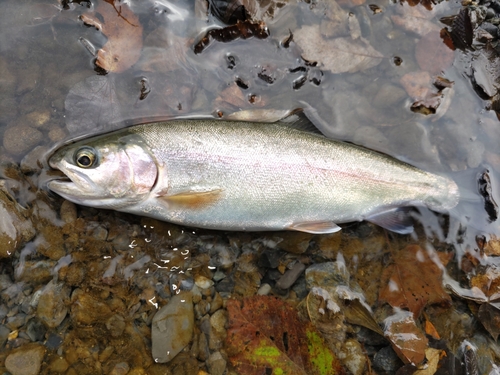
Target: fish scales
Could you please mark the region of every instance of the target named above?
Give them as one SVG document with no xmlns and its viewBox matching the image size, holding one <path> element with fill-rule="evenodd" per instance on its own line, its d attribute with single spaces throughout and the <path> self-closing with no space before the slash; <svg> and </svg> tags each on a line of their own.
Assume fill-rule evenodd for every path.
<svg viewBox="0 0 500 375">
<path fill-rule="evenodd" d="M 140 147 L 156 166 L 155 182 L 147 193 L 141 194 L 124 205 L 116 194 L 116 209 L 185 225 L 214 229 L 233 230 L 267 230 L 296 229 L 315 233 L 332 232 L 339 228 L 334 224 L 367 219 L 402 206 L 425 206 L 438 211 L 448 210 L 458 203 L 458 189 L 453 181 L 445 177 L 429 173 L 385 155 L 350 144 L 332 140 L 319 135 L 295 129 L 279 124 L 269 124 L 198 120 L 178 120 L 165 123 L 142 125 L 74 144 L 59 151 L 51 159 L 51 165 L 62 170 L 71 179 L 71 172 L 68 167 L 76 151 L 87 145 L 96 150 L 104 164 L 112 159 L 103 154 L 110 150 L 108 146 L 118 142 L 125 151 L 129 147 Z M 72 195 L 56 184 L 48 185 L 63 196 L 78 203 L 99 207 L 99 197 L 85 200 L 75 190 Z M 114 208 L 109 206 L 112 194 L 101 207 Z M 132 157 L 130 170 L 138 170 Z"/>
</svg>

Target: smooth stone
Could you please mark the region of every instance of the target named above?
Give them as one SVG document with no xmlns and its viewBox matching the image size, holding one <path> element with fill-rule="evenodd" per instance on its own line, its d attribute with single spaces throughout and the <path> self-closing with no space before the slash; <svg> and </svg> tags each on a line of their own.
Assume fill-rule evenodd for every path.
<svg viewBox="0 0 500 375">
<path fill-rule="evenodd" d="M 40 342 L 44 340 L 47 329 L 43 323 L 37 319 L 30 319 L 27 325 L 26 332 L 32 342 Z"/>
<path fill-rule="evenodd" d="M 197 275 L 195 278 L 195 284 L 201 289 L 207 289 L 211 287 L 214 283 L 213 281 L 206 277 L 201 275 Z"/>
<path fill-rule="evenodd" d="M 265 283 L 261 285 L 257 292 L 257 295 L 267 295 L 271 292 L 272 288 L 270 284 Z"/>
<path fill-rule="evenodd" d="M 361 345 L 357 340 L 353 339 L 349 339 L 342 345 L 342 356 L 341 360 L 344 366 L 348 369 L 351 374 L 356 375 L 363 375 L 366 363 L 366 356 Z"/>
<path fill-rule="evenodd" d="M 110 375 L 126 375 L 128 372 L 129 374 L 130 366 L 125 362 L 119 362 L 121 363 L 117 363 L 112 370 L 111 369 Z"/>
<path fill-rule="evenodd" d="M 299 277 L 302 273 L 306 267 L 303 263 L 299 262 L 296 262 L 291 269 L 287 270 L 279 280 L 277 281 L 276 286 L 277 287 L 281 289 L 287 289 L 291 287 Z"/>
<path fill-rule="evenodd" d="M 67 224 L 75 222 L 77 218 L 77 209 L 75 204 L 74 203 L 67 200 L 64 200 L 60 208 L 60 216 L 63 221 Z"/>
<path fill-rule="evenodd" d="M 28 211 L 18 204 L 14 198 L 0 184 L 0 258 L 6 258 L 11 256 L 17 251 L 22 248 L 23 245 L 34 237 L 36 233 L 32 223 L 28 217 Z"/>
<path fill-rule="evenodd" d="M 0 325 L 0 349 L 5 344 L 11 331 L 10 330 L 9 328 L 4 325 Z"/>
<path fill-rule="evenodd" d="M 188 345 L 192 338 L 194 325 L 194 314 L 191 292 L 182 292 L 175 295 L 170 299 L 169 303 L 160 309 L 155 315 L 153 319 L 151 331 L 152 347 L 152 355 L 156 363 L 165 363 L 171 361 L 184 347 Z"/>
<path fill-rule="evenodd" d="M 220 294 L 217 292 L 216 291 L 214 297 L 210 305 L 210 309 L 209 313 L 212 314 L 221 308 L 223 307 L 224 301 Z"/>
<path fill-rule="evenodd" d="M 67 307 L 71 290 L 63 283 L 56 283 L 52 280 L 44 287 L 38 301 L 36 314 L 41 321 L 48 327 L 53 328 L 58 327 L 62 322 L 66 316 L 68 311 Z"/>
<path fill-rule="evenodd" d="M 43 358 L 45 354 L 45 349 L 42 345 L 36 344 L 29 345 L 25 345 L 14 351 L 8 355 L 5 361 L 5 366 L 12 375 L 38 375 L 40 371 Z"/>
<path fill-rule="evenodd" d="M 32 127 L 27 125 L 22 124 L 17 126 L 13 126 L 7 129 L 4 134 L 3 141 L 3 145 L 8 153 L 12 155 L 18 156 L 23 155 L 27 153 L 40 143 L 43 139 L 43 134 L 38 130 Z"/>
<path fill-rule="evenodd" d="M 349 280 L 350 276 L 344 262 L 324 262 L 326 263 L 315 264 L 308 267 L 305 272 L 305 276 L 308 289 L 315 287 L 334 286 L 342 285 L 347 286 L 349 285 Z"/>
<path fill-rule="evenodd" d="M 392 348 L 390 346 L 386 346 L 381 349 L 375 354 L 373 359 L 372 364 L 375 370 L 380 371 L 381 374 L 395 374 L 398 369 L 403 366 L 403 362 L 399 358 Z"/>
<path fill-rule="evenodd" d="M 215 352 L 211 354 L 206 363 L 209 370 L 210 375 L 223 375 L 225 371 L 226 367 L 226 361 L 222 356 L 220 352 Z"/>
</svg>

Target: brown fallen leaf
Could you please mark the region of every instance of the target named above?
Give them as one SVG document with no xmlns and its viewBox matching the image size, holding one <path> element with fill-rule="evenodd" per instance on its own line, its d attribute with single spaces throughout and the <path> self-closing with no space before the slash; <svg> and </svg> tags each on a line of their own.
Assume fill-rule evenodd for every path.
<svg viewBox="0 0 500 375">
<path fill-rule="evenodd" d="M 388 303 L 394 307 L 407 309 L 413 313 L 417 319 L 425 305 L 434 304 L 439 304 L 447 306 L 451 304 L 451 299 L 442 286 L 442 271 L 434 262 L 426 251 L 417 245 L 410 245 L 398 252 L 394 258 L 394 263 L 385 269 L 382 275 L 382 281 L 381 285 L 386 285 L 380 290 L 379 299 Z"/>
<path fill-rule="evenodd" d="M 451 65 L 454 60 L 454 52 L 443 42 L 439 31 L 431 31 L 421 38 L 416 45 L 415 52 L 417 63 L 421 69 L 428 72 L 432 75 L 439 74 Z"/>
<path fill-rule="evenodd" d="M 305 322 L 300 320 L 294 307 L 278 298 L 266 296 L 254 296 L 240 301 L 232 299 L 227 301 L 227 308 L 229 316 L 229 323 L 226 342 L 229 359 L 239 375 L 285 374 L 298 375 L 340 374 L 344 372 L 334 354 L 324 343 L 323 339 L 310 322 Z"/>
<path fill-rule="evenodd" d="M 367 40 L 361 37 L 355 40 L 347 37 L 342 37 L 331 39 L 324 39 L 318 26 L 314 25 L 312 26 L 304 26 L 294 32 L 293 40 L 302 51 L 302 57 L 306 60 L 311 62 L 316 61 L 319 67 L 329 70 L 333 73 L 352 73 L 368 69 L 376 66 L 382 61 L 383 55 L 377 51 L 369 44 Z"/>
<path fill-rule="evenodd" d="M 413 7 L 403 3 L 402 5 L 395 10 L 400 14 L 391 16 L 391 19 L 395 25 L 421 36 L 423 36 L 432 31 L 436 31 L 439 32 L 440 28 L 436 23 L 430 20 L 434 17 L 434 12 L 429 11 L 422 7 Z"/>
<path fill-rule="evenodd" d="M 109 72 L 119 73 L 128 69 L 137 62 L 141 54 L 142 44 L 142 33 L 143 29 L 137 16 L 132 12 L 127 4 L 117 0 L 101 0 L 96 8 L 95 12 L 81 15 L 82 21 L 87 25 L 96 27 L 96 29 L 101 31 L 108 39 L 106 43 L 97 53 L 96 65 Z"/>
<path fill-rule="evenodd" d="M 428 345 L 428 341 L 425 335 L 416 325 L 412 314 L 409 312 L 397 309 L 397 313 L 389 317 L 384 320 L 385 326 L 384 335 L 391 343 L 394 350 L 402 361 L 406 364 L 419 365 L 424 359 L 426 350 Z"/>
<path fill-rule="evenodd" d="M 439 360 L 440 362 L 441 357 L 446 356 L 446 352 L 442 350 L 438 349 L 430 348 L 425 349 L 425 356 L 427 360 L 426 367 L 423 369 L 415 371 L 412 375 L 433 375 L 437 372 L 438 368 Z"/>
</svg>

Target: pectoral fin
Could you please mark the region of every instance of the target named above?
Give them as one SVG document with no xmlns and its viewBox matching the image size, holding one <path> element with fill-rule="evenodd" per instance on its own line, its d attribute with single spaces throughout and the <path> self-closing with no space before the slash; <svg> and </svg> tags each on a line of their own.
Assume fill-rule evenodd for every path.
<svg viewBox="0 0 500 375">
<path fill-rule="evenodd" d="M 200 209 L 211 205 L 218 201 L 221 197 L 222 189 L 213 189 L 215 190 L 201 191 L 187 191 L 178 193 L 173 195 L 169 195 L 159 196 L 159 200 L 160 199 L 167 203 L 170 207 L 196 209 Z"/>
<path fill-rule="evenodd" d="M 321 221 L 319 222 L 310 222 L 296 223 L 291 225 L 286 229 L 292 230 L 315 234 L 323 234 L 332 233 L 342 230 L 339 226 L 334 223 L 330 221 Z"/>
<path fill-rule="evenodd" d="M 384 228 L 390 231 L 401 234 L 409 234 L 413 232 L 413 223 L 409 214 L 409 208 L 395 208 L 370 216 L 366 220 Z"/>
</svg>

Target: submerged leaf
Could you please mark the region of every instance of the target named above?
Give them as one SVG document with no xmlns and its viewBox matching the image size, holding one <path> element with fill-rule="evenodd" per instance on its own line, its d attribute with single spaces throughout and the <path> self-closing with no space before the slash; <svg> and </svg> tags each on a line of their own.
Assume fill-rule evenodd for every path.
<svg viewBox="0 0 500 375">
<path fill-rule="evenodd" d="M 424 334 L 416 325 L 412 313 L 398 309 L 396 314 L 385 319 L 385 335 L 387 339 L 391 341 L 393 348 L 401 360 L 406 364 L 411 364 L 416 365 L 422 362 L 425 356 L 425 351 L 428 345 L 428 341 Z"/>
<path fill-rule="evenodd" d="M 137 62 L 140 56 L 142 47 L 142 27 L 137 16 L 132 12 L 126 3 L 113 0 L 104 0 L 99 2 L 95 14 L 84 14 L 80 17 L 85 24 L 92 26 L 101 31 L 108 39 L 107 43 L 97 52 L 97 56 L 96 65 L 109 72 L 119 73 L 128 69 Z"/>
<path fill-rule="evenodd" d="M 379 299 L 387 302 L 394 307 L 407 309 L 413 313 L 416 319 L 419 316 L 423 308 L 429 304 L 437 304 L 448 305 L 452 302 L 450 297 L 443 288 L 442 283 L 442 271 L 434 262 L 426 251 L 417 245 L 409 245 L 395 256 L 394 263 L 385 270 L 382 276 L 382 285 L 386 285 L 380 290 Z"/>
<path fill-rule="evenodd" d="M 300 321 L 295 308 L 278 298 L 265 296 L 257 296 L 244 299 L 243 301 L 229 300 L 227 304 L 227 308 L 229 315 L 229 325 L 227 339 L 227 351 L 231 362 L 239 374 L 252 375 L 263 374 L 316 375 L 338 374 L 343 372 L 336 358 L 329 348 L 325 346 L 323 339 L 309 322 Z"/>
<path fill-rule="evenodd" d="M 368 69 L 376 66 L 382 61 L 383 55 L 374 49 L 365 39 L 361 37 L 355 40 L 346 37 L 342 37 L 331 39 L 324 39 L 321 35 L 320 29 L 316 26 L 305 26 L 294 32 L 294 41 L 302 49 L 302 56 L 305 60 L 318 62 L 318 67 L 327 69 L 334 73 L 352 73 Z"/>
</svg>

